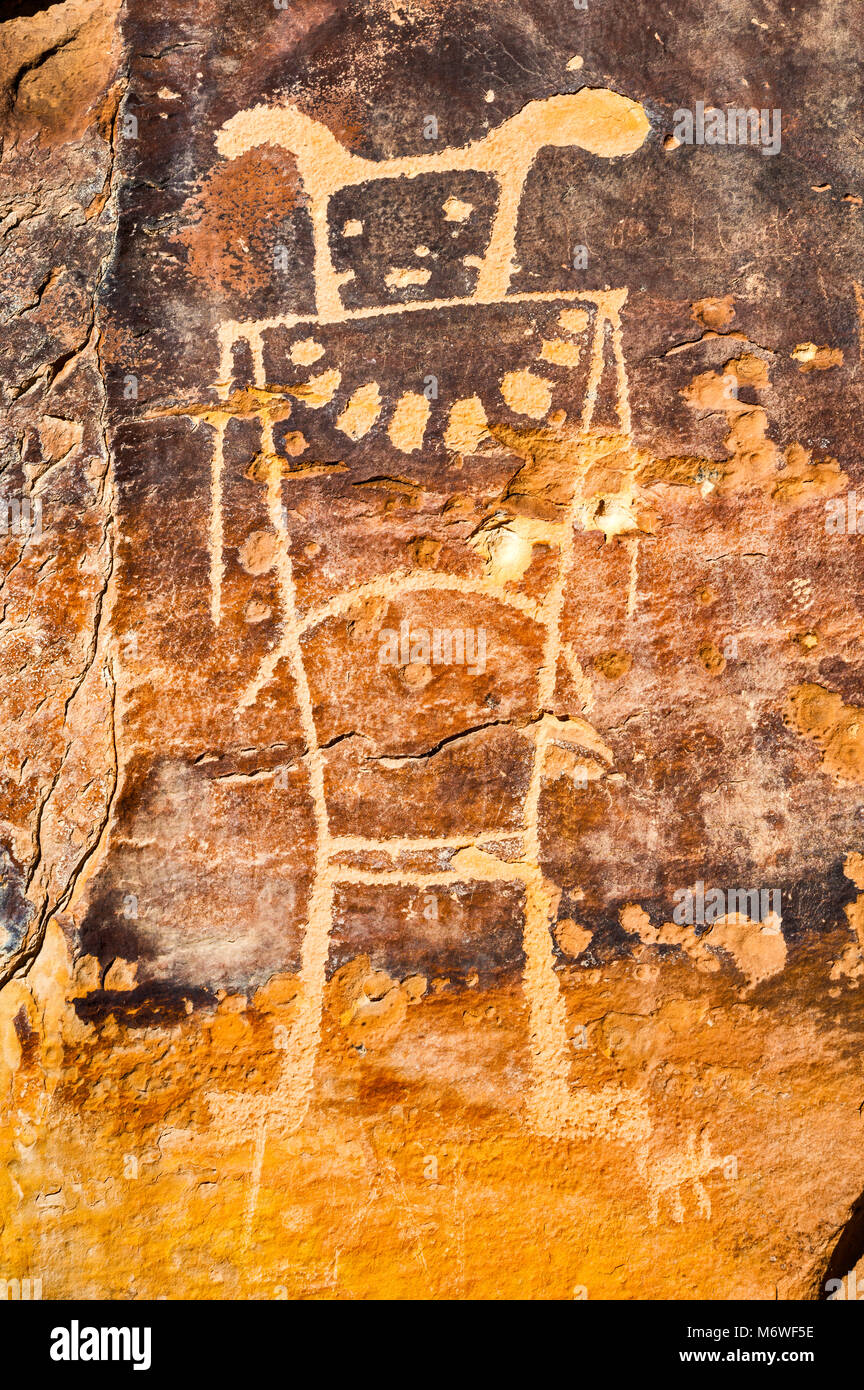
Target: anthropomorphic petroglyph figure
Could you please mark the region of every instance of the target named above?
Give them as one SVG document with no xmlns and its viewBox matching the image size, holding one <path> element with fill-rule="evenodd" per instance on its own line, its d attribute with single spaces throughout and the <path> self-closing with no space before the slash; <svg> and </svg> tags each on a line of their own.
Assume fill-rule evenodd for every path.
<svg viewBox="0 0 864 1390">
<path fill-rule="evenodd" d="M 251 472 L 264 486 L 280 592 L 281 633 L 239 699 L 239 712 L 250 710 L 287 671 L 306 743 L 304 758 L 315 821 L 315 863 L 303 937 L 301 979 L 279 1093 L 272 1102 L 280 1128 L 299 1125 L 309 1105 L 320 1038 L 335 891 L 342 884 L 436 890 L 467 883 L 516 884 L 523 896 L 524 991 L 528 1002 L 532 1085 L 527 1107 L 533 1129 L 546 1136 L 615 1133 L 643 1143 L 651 1129 L 643 1107 L 613 1086 L 598 1109 L 571 1091 L 572 1058 L 565 1004 L 555 972 L 551 933 L 561 894 L 542 869 L 540 801 L 548 760 L 592 752 L 611 762 L 612 754 L 581 714 L 563 718 L 555 708 L 556 685 L 573 658 L 562 642 L 562 616 L 573 575 L 575 528 L 593 526 L 611 535 L 639 529 L 629 492 L 587 503 L 581 480 L 601 460 L 610 476 L 630 477 L 630 414 L 620 315 L 627 291 L 509 293 L 519 204 L 528 171 L 543 145 L 574 145 L 602 158 L 630 154 L 642 143 L 649 127 L 642 107 L 612 92 L 587 90 L 531 104 L 493 133 L 460 149 L 384 161 L 362 160 L 344 149 L 328 130 L 292 107 L 258 107 L 231 118 L 216 137 L 220 154 L 232 159 L 264 141 L 293 151 L 310 204 L 314 235 L 317 314 L 221 325 L 220 402 L 189 409 L 214 428 L 211 552 L 212 618 L 219 624 L 224 562 L 222 508 L 225 432 L 236 413 L 254 416 L 260 424 L 261 448 Z M 551 306 L 571 337 L 545 346 L 546 360 L 565 372 L 582 361 L 581 413 L 564 437 L 542 423 L 552 410 L 551 384 L 525 370 L 504 374 L 500 393 L 511 411 L 524 411 L 558 457 L 560 502 L 553 522 L 531 518 L 523 497 L 506 499 L 478 534 L 459 573 L 427 568 L 392 570 L 336 590 L 324 602 L 304 603 L 298 595 L 286 492 L 291 480 L 277 449 L 275 428 L 297 401 L 321 420 L 330 412 L 348 440 L 365 437 L 376 421 L 394 448 L 419 449 L 424 429 L 407 430 L 397 411 L 423 424 L 427 415 L 401 397 L 388 421 L 377 380 L 367 382 L 344 401 L 340 363 L 319 365 L 307 339 L 295 346 L 292 363 L 305 359 L 315 375 L 280 387 L 268 382 L 265 366 L 269 337 L 277 328 L 303 331 L 375 317 L 451 310 L 468 305 L 481 315 L 489 305 Z M 341 833 L 334 830 L 327 790 L 328 753 L 315 716 L 322 698 L 309 673 L 308 644 L 326 625 L 377 603 L 431 595 L 483 599 L 503 616 L 517 614 L 536 636 L 537 660 L 525 716 L 511 732 L 527 749 L 527 777 L 517 826 L 502 853 L 500 829 L 473 827 L 458 835 Z M 419 301 L 353 310 L 344 307 L 329 248 L 328 208 L 333 193 L 349 185 L 457 170 L 492 172 L 498 181 L 499 199 L 488 247 L 479 262 L 474 294 L 460 301 Z M 503 406 L 474 396 L 453 403 L 444 437 L 447 447 L 470 453 L 484 437 L 492 441 L 490 414 Z M 556 561 L 540 597 L 521 583 L 536 544 L 550 548 Z M 232 390 L 232 354 L 240 341 L 249 345 L 254 371 L 252 388 Z M 602 381 L 611 372 L 616 425 L 593 423 Z M 242 1097 L 213 1097 L 213 1109 L 226 1124 L 242 1110 Z M 406 858 L 437 856 L 437 867 L 407 867 Z M 370 867 L 370 857 L 387 860 L 387 867 Z M 574 339 L 587 337 L 587 354 Z"/>
</svg>

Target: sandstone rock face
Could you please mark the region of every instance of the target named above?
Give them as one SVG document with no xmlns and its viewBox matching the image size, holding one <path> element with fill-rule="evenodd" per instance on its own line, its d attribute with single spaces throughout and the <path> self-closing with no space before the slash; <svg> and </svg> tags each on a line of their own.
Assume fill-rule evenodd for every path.
<svg viewBox="0 0 864 1390">
<path fill-rule="evenodd" d="M 45 1297 L 813 1299 L 864 1255 L 860 990 L 864 973 L 864 694 L 861 646 L 864 315 L 861 14 L 839 1 L 702 8 L 415 0 L 265 4 L 67 0 L 11 8 L 0 28 L 2 102 L 0 532 L 0 1278 L 41 1277 Z"/>
</svg>

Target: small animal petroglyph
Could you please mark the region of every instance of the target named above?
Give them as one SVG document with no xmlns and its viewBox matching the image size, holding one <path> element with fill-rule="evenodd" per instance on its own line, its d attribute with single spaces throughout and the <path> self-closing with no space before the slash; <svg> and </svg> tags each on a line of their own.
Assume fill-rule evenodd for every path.
<svg viewBox="0 0 864 1390">
<path fill-rule="evenodd" d="M 672 1219 L 679 1224 L 685 1217 L 685 1207 L 682 1193 L 689 1185 L 695 1198 L 697 1217 L 709 1219 L 712 1213 L 710 1197 L 701 1179 L 723 1166 L 724 1158 L 713 1155 L 708 1134 L 703 1132 L 700 1145 L 694 1132 L 689 1138 L 685 1149 L 655 1160 L 649 1152 L 641 1152 L 638 1166 L 648 1191 L 650 1220 L 654 1226 L 658 1223 L 662 1199 L 668 1199 Z"/>
</svg>

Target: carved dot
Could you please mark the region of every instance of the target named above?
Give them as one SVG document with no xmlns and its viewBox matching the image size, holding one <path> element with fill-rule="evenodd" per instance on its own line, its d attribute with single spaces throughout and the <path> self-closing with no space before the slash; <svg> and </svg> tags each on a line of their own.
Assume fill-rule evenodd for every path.
<svg viewBox="0 0 864 1390">
<path fill-rule="evenodd" d="M 698 654 L 699 661 L 710 675 L 718 675 L 725 669 L 726 660 L 716 644 L 708 642 L 703 644 L 700 648 Z"/>
<path fill-rule="evenodd" d="M 432 671 L 428 665 L 421 663 L 410 663 L 401 670 L 402 678 L 411 689 L 421 689 L 427 685 L 432 678 Z"/>
<path fill-rule="evenodd" d="M 251 624 L 255 624 L 264 621 L 271 616 L 272 612 L 271 606 L 258 599 L 252 599 L 246 604 L 243 615 L 244 621 Z"/>
<path fill-rule="evenodd" d="M 594 665 L 609 681 L 615 681 L 621 678 L 630 668 L 632 664 L 632 657 L 629 652 L 618 650 L 614 650 L 595 657 Z"/>
<path fill-rule="evenodd" d="M 238 559 L 241 565 L 249 574 L 260 575 L 268 572 L 274 565 L 277 554 L 277 539 L 271 532 L 258 531 L 251 534 L 240 547 Z"/>
</svg>

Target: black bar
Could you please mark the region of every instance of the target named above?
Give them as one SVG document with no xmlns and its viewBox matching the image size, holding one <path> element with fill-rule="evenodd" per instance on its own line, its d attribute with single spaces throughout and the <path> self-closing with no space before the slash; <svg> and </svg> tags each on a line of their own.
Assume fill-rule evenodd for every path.
<svg viewBox="0 0 864 1390">
<path fill-rule="evenodd" d="M 562 1357 L 580 1379 L 590 1376 L 671 1372 L 697 1383 L 706 1370 L 733 1376 L 741 1369 L 758 1368 L 764 1384 L 795 1369 L 821 1381 L 857 1364 L 862 1334 L 862 1315 L 835 1302 L 590 1302 L 520 1304 L 516 1322 L 507 1304 L 473 1309 L 467 1342 L 450 1342 L 449 1332 L 459 1333 L 463 1315 L 454 1306 L 370 1308 L 368 1301 L 341 1310 L 322 1300 L 290 1306 L 283 1302 L 166 1302 L 8 1302 L 0 1305 L 0 1331 L 6 1347 L 26 1347 L 28 1372 L 59 1383 L 76 1376 L 135 1374 L 163 1377 L 166 1372 L 195 1373 L 220 1386 L 238 1373 L 295 1382 L 316 1357 L 329 1380 L 335 1374 L 334 1358 L 343 1357 L 347 1369 L 391 1376 L 410 1371 L 425 1345 L 449 1376 L 465 1355 L 488 1376 L 490 1366 L 501 1357 L 505 1365 L 518 1343 L 519 1359 L 539 1357 L 532 1374 L 560 1378 Z M 84 1359 L 94 1349 L 102 1356 L 102 1328 L 119 1330 L 105 1338 L 106 1360 Z M 112 1359 L 115 1345 L 122 1358 Z"/>
</svg>

